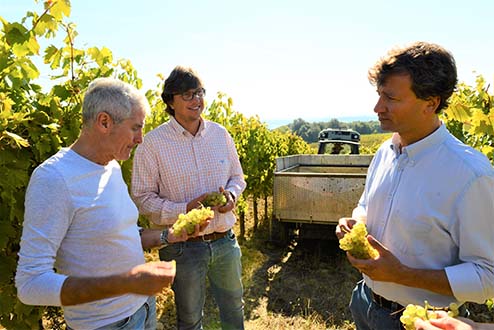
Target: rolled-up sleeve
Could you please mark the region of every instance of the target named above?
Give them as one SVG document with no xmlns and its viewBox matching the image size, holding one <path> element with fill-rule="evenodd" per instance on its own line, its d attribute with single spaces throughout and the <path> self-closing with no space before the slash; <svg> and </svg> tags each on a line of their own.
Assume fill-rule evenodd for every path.
<svg viewBox="0 0 494 330">
<path fill-rule="evenodd" d="M 493 176 L 479 176 L 471 183 L 462 196 L 457 205 L 459 222 L 452 232 L 459 245 L 459 258 L 462 263 L 447 267 L 445 270 L 454 295 L 459 301 L 469 301 L 479 303 L 484 303 L 486 299 L 494 297 L 494 180 Z"/>
</svg>

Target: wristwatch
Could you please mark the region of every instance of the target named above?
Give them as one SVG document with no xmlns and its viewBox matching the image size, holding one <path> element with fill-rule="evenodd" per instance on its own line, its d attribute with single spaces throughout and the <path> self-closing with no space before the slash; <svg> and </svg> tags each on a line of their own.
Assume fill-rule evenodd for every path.
<svg viewBox="0 0 494 330">
<path fill-rule="evenodd" d="M 163 230 L 160 235 L 160 242 L 161 244 L 160 249 L 168 246 L 169 245 L 168 238 L 168 232 L 169 234 L 168 228 L 167 228 Z"/>
<path fill-rule="evenodd" d="M 234 204 L 236 201 L 236 197 L 232 191 L 228 190 L 227 190 Z"/>
</svg>

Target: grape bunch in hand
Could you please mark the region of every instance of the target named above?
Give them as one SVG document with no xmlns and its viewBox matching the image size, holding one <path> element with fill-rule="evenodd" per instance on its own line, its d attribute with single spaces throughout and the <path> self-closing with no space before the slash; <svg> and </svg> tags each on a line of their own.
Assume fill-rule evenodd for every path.
<svg viewBox="0 0 494 330">
<path fill-rule="evenodd" d="M 371 246 L 367 239 L 368 232 L 364 223 L 363 222 L 359 222 L 354 225 L 350 231 L 345 233 L 344 237 L 340 239 L 339 244 L 340 248 L 344 250 L 349 252 L 352 256 L 358 259 L 373 259 L 378 258 L 379 254 L 377 250 Z"/>
</svg>

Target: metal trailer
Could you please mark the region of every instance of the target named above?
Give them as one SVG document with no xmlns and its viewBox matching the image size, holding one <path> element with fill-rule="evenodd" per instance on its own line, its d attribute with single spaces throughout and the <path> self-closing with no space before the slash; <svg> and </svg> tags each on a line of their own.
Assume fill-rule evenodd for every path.
<svg viewBox="0 0 494 330">
<path fill-rule="evenodd" d="M 332 238 L 333 234 L 324 229 L 335 230 L 329 226 L 336 225 L 341 217 L 350 216 L 358 201 L 364 189 L 367 170 L 373 155 L 293 155 L 277 158 L 274 176 L 273 199 L 273 214 L 270 224 L 270 238 L 274 241 L 288 242 L 290 235 L 294 229 L 299 229 L 299 235 L 305 238 Z"/>
</svg>

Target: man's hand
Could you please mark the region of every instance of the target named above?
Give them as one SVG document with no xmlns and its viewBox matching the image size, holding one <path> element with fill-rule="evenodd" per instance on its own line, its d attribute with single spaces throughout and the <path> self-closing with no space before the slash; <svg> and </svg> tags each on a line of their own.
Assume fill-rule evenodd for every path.
<svg viewBox="0 0 494 330">
<path fill-rule="evenodd" d="M 225 197 L 227 201 L 225 205 L 221 206 L 214 207 L 210 208 L 213 210 L 217 210 L 220 213 L 226 213 L 234 209 L 235 207 L 235 202 L 232 197 L 231 193 L 227 190 L 226 190 L 222 187 L 220 187 L 219 190 Z"/>
<path fill-rule="evenodd" d="M 208 218 L 199 224 L 196 225 L 194 232 L 189 236 L 185 230 L 178 233 L 175 232 L 172 227 L 168 228 L 168 234 L 167 241 L 171 244 L 185 241 L 189 238 L 199 236 L 206 228 L 209 224 L 212 218 Z M 159 247 L 162 245 L 161 240 L 161 236 L 162 230 L 158 229 L 143 229 L 141 235 L 141 242 L 143 249 L 147 249 Z"/>
<path fill-rule="evenodd" d="M 347 257 L 351 264 L 360 271 L 368 276 L 373 280 L 377 281 L 392 282 L 396 283 L 401 273 L 406 268 L 391 252 L 378 241 L 370 235 L 366 237 L 373 248 L 374 247 L 379 253 L 379 257 L 376 259 L 360 259 L 354 258 L 351 254 L 347 253 Z"/>
<path fill-rule="evenodd" d="M 161 261 L 157 262 L 150 262 L 136 266 L 128 272 L 129 286 L 129 292 L 142 295 L 153 295 L 161 292 L 166 287 L 170 287 L 173 282 L 176 272 L 176 268 L 174 262 L 168 262 Z"/>
<path fill-rule="evenodd" d="M 446 312 L 442 311 L 437 311 L 436 313 L 438 317 L 437 319 L 433 319 L 426 321 L 419 319 L 416 320 L 414 324 L 416 330 L 466 330 L 483 329 L 474 322 L 464 318 L 453 318 L 448 316 Z"/>
<path fill-rule="evenodd" d="M 196 224 L 195 227 L 194 233 L 188 235 L 185 229 L 180 232 L 176 234 L 172 227 L 168 229 L 168 242 L 171 243 L 175 243 L 185 241 L 190 238 L 198 236 L 204 231 L 209 224 L 212 219 L 213 218 L 208 218 L 199 224 Z"/>
<path fill-rule="evenodd" d="M 150 296 L 161 292 L 163 288 L 171 286 L 176 273 L 175 262 L 151 262 L 136 266 L 127 272 L 103 277 L 93 277 L 85 278 L 70 276 L 64 281 L 61 292 L 61 302 L 63 306 L 67 306 L 76 305 L 121 295 L 131 293 Z"/>
<path fill-rule="evenodd" d="M 341 239 L 347 232 L 351 231 L 351 228 L 358 222 L 355 219 L 346 217 L 347 218 L 343 218 L 339 219 L 338 225 L 336 227 L 335 233 L 338 239 Z"/>
<path fill-rule="evenodd" d="M 208 193 L 205 193 L 187 203 L 186 210 L 187 213 L 193 209 L 201 208 L 203 205 L 202 206 L 202 201 L 207 197 Z"/>
</svg>

